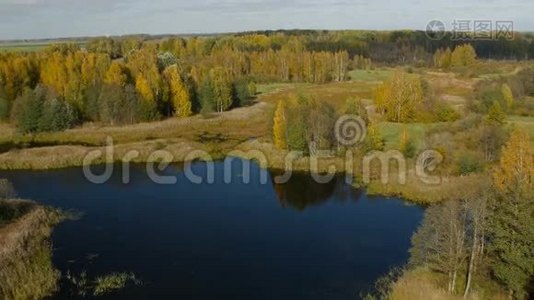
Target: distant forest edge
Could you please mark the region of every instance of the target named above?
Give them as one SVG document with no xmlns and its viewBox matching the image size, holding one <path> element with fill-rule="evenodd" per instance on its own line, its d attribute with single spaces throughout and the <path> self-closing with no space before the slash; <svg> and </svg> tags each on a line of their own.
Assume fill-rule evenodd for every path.
<svg viewBox="0 0 534 300">
<path fill-rule="evenodd" d="M 0 51 L 0 118 L 18 126 L 21 132 L 59 131 L 87 121 L 111 124 L 130 124 L 173 116 L 186 117 L 196 113 L 221 112 L 235 107 L 248 105 L 256 93 L 256 83 L 289 82 L 322 83 L 348 80 L 348 70 L 368 69 L 383 65 L 410 65 L 415 67 L 470 68 L 474 58 L 511 59 L 528 59 L 534 56 L 534 35 L 517 33 L 513 40 L 502 39 L 487 41 L 455 41 L 449 33 L 439 40 L 429 39 L 423 31 L 274 31 L 183 37 L 130 36 L 111 38 L 95 38 L 84 42 L 78 39 L 51 44 L 37 51 Z M 470 43 L 467 59 L 453 59 Z"/>
<path fill-rule="evenodd" d="M 0 51 L 16 49 L 20 51 L 29 50 L 42 50 L 53 44 L 66 43 L 72 43 L 84 46 L 96 40 L 103 39 L 123 40 L 132 39 L 155 42 L 167 39 L 173 39 L 177 38 L 186 39 L 197 37 L 213 40 L 217 40 L 225 38 L 260 35 L 272 38 L 280 35 L 288 37 L 293 36 L 305 37 L 307 51 L 332 51 L 346 50 L 351 55 L 362 55 L 370 58 L 377 62 L 386 62 L 390 63 L 407 62 L 402 56 L 408 49 L 426 52 L 427 57 L 440 48 L 453 48 L 458 45 L 466 43 L 473 45 L 479 57 L 485 59 L 514 59 L 518 60 L 534 58 L 534 32 L 514 32 L 512 41 L 505 38 L 491 39 L 455 40 L 453 32 L 445 32 L 442 39 L 429 39 L 425 31 L 413 30 L 375 31 L 363 30 L 267 30 L 263 31 L 251 31 L 236 33 L 177 34 L 138 34 L 103 37 L 83 37 L 38 39 L 0 40 Z M 272 50 L 280 49 L 282 45 L 273 41 Z"/>
</svg>

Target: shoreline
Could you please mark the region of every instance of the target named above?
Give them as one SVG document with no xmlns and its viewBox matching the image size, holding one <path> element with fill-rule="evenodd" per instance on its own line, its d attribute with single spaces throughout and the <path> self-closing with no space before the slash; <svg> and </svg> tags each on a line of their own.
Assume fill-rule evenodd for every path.
<svg viewBox="0 0 534 300">
<path fill-rule="evenodd" d="M 243 142 L 234 146 L 229 143 L 208 145 L 183 139 L 160 139 L 141 142 L 118 144 L 113 147 L 113 163 L 122 163 L 122 157 L 133 151 L 139 152 L 139 156 L 130 160 L 131 163 L 141 164 L 155 161 L 150 155 L 157 151 L 163 151 L 172 155 L 171 164 L 183 163 L 189 154 L 195 151 L 201 151 L 208 154 L 215 161 L 231 156 L 246 159 L 256 159 L 261 167 L 276 171 L 284 171 L 286 151 L 278 151 L 271 143 L 263 143 L 256 139 Z M 7 171 L 25 170 L 30 171 L 41 171 L 70 168 L 84 167 L 84 158 L 89 152 L 97 150 L 102 154 L 86 165 L 99 165 L 106 163 L 106 146 L 93 147 L 60 145 L 56 146 L 43 147 L 15 150 L 0 154 L 0 170 Z M 408 168 L 406 184 L 397 184 L 395 176 L 390 175 L 394 182 L 383 184 L 375 178 L 368 185 L 360 186 L 354 183 L 354 188 L 363 188 L 370 195 L 402 198 L 407 201 L 418 204 L 429 204 L 443 201 L 447 192 L 452 186 L 459 186 L 462 182 L 460 177 L 445 178 L 441 184 L 437 186 L 424 185 L 415 175 L 412 169 Z M 317 173 L 328 173 L 330 166 L 334 166 L 336 175 L 347 174 L 344 159 L 340 157 L 317 159 Z M 292 162 L 292 172 L 311 173 L 310 157 L 301 157 Z M 358 170 L 353 178 L 358 178 L 358 173 L 361 169 L 360 162 L 356 161 L 353 170 Z"/>
</svg>

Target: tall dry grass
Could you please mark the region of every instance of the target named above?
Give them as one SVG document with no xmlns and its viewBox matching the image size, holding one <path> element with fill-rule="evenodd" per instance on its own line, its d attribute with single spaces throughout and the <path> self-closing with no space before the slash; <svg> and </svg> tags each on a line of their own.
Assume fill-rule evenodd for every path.
<svg viewBox="0 0 534 300">
<path fill-rule="evenodd" d="M 462 297 L 448 294 L 446 290 L 440 288 L 436 279 L 431 273 L 430 271 L 423 269 L 415 269 L 417 270 L 406 271 L 400 279 L 393 284 L 389 299 L 394 300 L 453 300 L 462 299 Z"/>
<path fill-rule="evenodd" d="M 19 200 L 0 200 L 0 205 L 4 211 L 10 208 L 15 209 L 20 206 L 26 207 L 26 213 L 13 219 L 11 223 L 0 227 L 0 299 L 40 299 L 51 294 L 56 288 L 59 272 L 53 268 L 51 257 L 52 253 L 49 241 L 52 226 L 60 220 L 60 215 L 54 211 L 37 205 L 31 202 Z"/>
</svg>

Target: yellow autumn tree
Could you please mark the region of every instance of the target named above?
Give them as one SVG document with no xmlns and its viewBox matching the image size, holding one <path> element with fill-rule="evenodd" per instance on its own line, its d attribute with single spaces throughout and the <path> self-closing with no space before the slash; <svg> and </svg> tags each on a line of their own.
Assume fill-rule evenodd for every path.
<svg viewBox="0 0 534 300">
<path fill-rule="evenodd" d="M 41 68 L 40 76 L 41 82 L 45 85 L 52 87 L 56 92 L 62 96 L 66 95 L 65 94 L 66 86 L 68 82 L 68 72 L 65 65 L 65 57 L 59 52 L 52 52 L 43 62 Z"/>
<path fill-rule="evenodd" d="M 507 84 L 503 84 L 501 88 L 501 91 L 504 99 L 507 105 L 508 109 L 512 108 L 512 107 L 514 103 L 514 99 L 513 94 L 511 89 Z"/>
<path fill-rule="evenodd" d="M 222 112 L 228 110 L 232 105 L 233 100 L 232 97 L 232 87 L 230 79 L 228 75 L 227 69 L 220 67 L 215 67 L 210 72 L 210 77 L 213 84 L 213 90 L 217 112 Z"/>
<path fill-rule="evenodd" d="M 82 62 L 81 69 L 81 74 L 83 85 L 86 87 L 93 85 L 97 85 L 103 78 L 105 73 L 108 69 L 111 62 L 108 55 L 97 53 L 87 53 L 84 57 Z"/>
<path fill-rule="evenodd" d="M 139 74 L 136 79 L 136 89 L 139 94 L 145 101 L 150 102 L 154 102 L 155 99 L 154 94 L 148 82 L 144 76 L 143 74 Z"/>
<path fill-rule="evenodd" d="M 276 148 L 281 150 L 283 149 L 287 149 L 287 130 L 286 109 L 284 101 L 280 100 L 277 105 L 274 115 L 273 122 L 273 136 L 274 144 Z"/>
<path fill-rule="evenodd" d="M 148 90 L 143 91 L 147 94 L 148 98 L 152 98 L 157 101 L 161 92 L 162 86 L 162 81 L 158 66 L 158 61 L 157 50 L 151 45 L 145 45 L 144 47 L 138 50 L 133 50 L 129 51 L 126 67 L 130 70 L 131 77 L 136 79 L 136 86 L 138 77 L 142 75 L 145 82 L 141 83 L 146 85 L 151 89 L 152 96 L 148 96 Z M 131 41 L 135 43 L 135 40 Z"/>
<path fill-rule="evenodd" d="M 451 64 L 451 56 L 452 52 L 451 52 L 450 48 L 446 48 L 445 50 L 439 49 L 435 53 L 433 58 L 434 62 L 434 66 L 438 68 L 449 68 Z"/>
<path fill-rule="evenodd" d="M 504 145 L 501 156 L 500 163 L 493 175 L 495 185 L 500 191 L 511 190 L 530 189 L 534 188 L 534 160 L 533 158 L 534 152 L 528 133 L 520 128 L 516 128 L 513 132 L 508 142 Z"/>
<path fill-rule="evenodd" d="M 386 115 L 388 121 L 403 123 L 406 122 L 414 121 L 418 105 L 423 102 L 423 91 L 420 78 L 415 76 L 409 76 L 401 72 L 397 72 L 391 79 L 380 86 L 375 90 L 374 101 L 378 112 Z"/>
<path fill-rule="evenodd" d="M 386 82 L 376 88 L 373 95 L 374 97 L 374 103 L 376 107 L 376 111 L 381 114 L 385 113 L 386 109 L 386 105 L 387 99 L 389 96 L 390 87 L 388 82 Z"/>
<path fill-rule="evenodd" d="M 84 109 L 83 108 L 83 96 L 84 88 L 82 79 L 81 74 L 81 68 L 83 60 L 84 53 L 80 51 L 70 53 L 66 56 L 65 63 L 65 67 L 67 74 L 67 81 L 65 85 L 64 97 L 66 101 L 73 105 L 80 110 Z"/>
<path fill-rule="evenodd" d="M 455 67 L 465 66 L 469 66 L 475 63 L 476 61 L 476 57 L 477 57 L 475 49 L 469 44 L 464 44 L 456 47 L 455 48 L 451 55 L 451 65 Z"/>
<path fill-rule="evenodd" d="M 110 84 L 114 84 L 122 87 L 126 86 L 128 80 L 127 71 L 126 73 L 127 70 L 124 64 L 116 61 L 115 61 L 111 63 L 111 64 L 104 77 L 104 82 Z"/>
<path fill-rule="evenodd" d="M 186 117 L 192 115 L 192 105 L 191 96 L 189 90 L 186 85 L 176 65 L 174 65 L 169 67 L 165 70 L 163 75 L 167 84 L 169 93 L 169 98 L 174 107 L 175 115 L 179 117 Z"/>
</svg>

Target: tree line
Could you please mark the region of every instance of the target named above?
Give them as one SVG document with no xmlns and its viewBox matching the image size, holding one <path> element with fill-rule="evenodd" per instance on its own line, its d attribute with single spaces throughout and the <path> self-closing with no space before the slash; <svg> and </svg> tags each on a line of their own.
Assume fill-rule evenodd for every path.
<svg viewBox="0 0 534 300">
<path fill-rule="evenodd" d="M 15 103 L 34 96 L 41 104 L 34 107 L 47 107 L 51 101 L 42 100 L 52 98 L 72 113 L 74 121 L 62 122 L 59 128 L 86 121 L 120 124 L 154 120 L 172 116 L 185 117 L 199 112 L 220 111 L 248 103 L 255 94 L 255 83 L 274 82 L 298 82 L 321 83 L 346 80 L 350 69 L 360 68 L 367 69 L 376 64 L 404 63 L 442 66 L 471 63 L 474 51 L 480 57 L 516 56 L 520 58 L 530 57 L 532 36 L 519 34 L 511 41 L 493 41 L 495 45 L 506 45 L 490 51 L 485 43 L 473 41 L 469 46 L 458 43 L 447 36 L 439 41 L 429 40 L 423 32 L 409 31 L 375 32 L 371 31 L 289 31 L 285 32 L 260 32 L 200 37 L 152 39 L 149 35 L 120 38 L 99 38 L 91 40 L 82 46 L 71 44 L 54 45 L 38 53 L 0 52 L 0 118 L 21 125 L 25 114 L 12 110 L 19 105 Z M 410 118 L 402 108 L 397 105 L 397 118 Z M 442 107 L 441 115 L 447 119 L 452 111 L 446 107 Z M 52 114 L 64 108 L 42 111 L 41 114 Z M 39 130 L 34 126 L 22 127 L 25 132 Z M 419 86 L 415 81 L 411 86 L 418 92 Z M 51 126 L 42 126 L 42 131 Z M 392 110 L 384 109 L 389 115 Z"/>
</svg>

